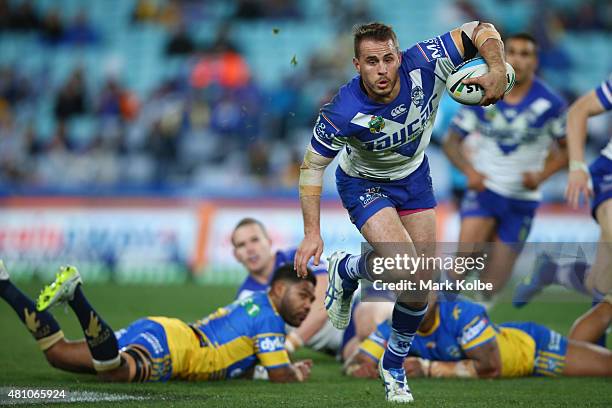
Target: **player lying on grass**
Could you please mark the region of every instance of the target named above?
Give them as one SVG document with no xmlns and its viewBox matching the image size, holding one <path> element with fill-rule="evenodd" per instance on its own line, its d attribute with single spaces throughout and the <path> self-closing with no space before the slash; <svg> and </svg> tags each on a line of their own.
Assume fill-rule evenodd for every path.
<svg viewBox="0 0 612 408">
<path fill-rule="evenodd" d="M 329 320 L 324 305 L 325 290 L 328 284 L 327 263 L 322 260 L 316 266 L 311 258 L 308 265 L 317 281 L 315 294 L 316 298 L 308 316 L 296 330 L 289 328 L 284 347 L 291 353 L 303 346 L 316 350 L 335 354 L 344 349 L 345 343 L 350 340 L 357 346 L 373 331 L 379 323 L 386 319 L 392 307 L 392 303 L 371 301 L 355 303 L 349 326 L 346 330 L 335 329 Z M 231 235 L 234 256 L 245 268 L 248 274 L 237 293 L 236 298 L 240 299 L 250 296 L 255 292 L 268 290 L 273 271 L 280 266 L 293 263 L 296 248 L 290 248 L 274 251 L 272 247 L 273 243 L 263 223 L 256 219 L 247 217 L 238 222 Z M 373 300 L 373 294 L 369 300 Z"/>
<path fill-rule="evenodd" d="M 295 253 L 295 248 L 273 251 L 272 246 L 272 241 L 263 223 L 253 218 L 244 218 L 238 222 L 231 235 L 234 256 L 238 262 L 244 266 L 247 272 L 247 276 L 237 291 L 236 299 L 242 299 L 248 297 L 257 292 L 268 290 L 275 268 L 287 264 L 292 264 Z M 290 353 L 305 345 L 315 350 L 336 352 L 342 341 L 342 331 L 334 328 L 327 318 L 327 314 L 323 306 L 323 302 L 327 285 L 327 264 L 323 262 L 316 266 L 310 261 L 309 266 L 317 282 L 315 294 L 315 301 L 309 314 L 300 327 L 294 330 L 289 328 L 285 343 L 285 347 Z"/>
<path fill-rule="evenodd" d="M 219 309 L 204 319 L 192 324 L 168 317 L 150 317 L 136 321 L 125 329 L 115 332 L 92 307 L 83 294 L 81 277 L 74 266 L 61 267 L 54 283 L 43 289 L 36 304 L 14 286 L 0 260 L 0 295 L 16 312 L 35 338 L 51 366 L 70 372 L 97 374 L 101 380 L 125 382 L 166 381 L 172 379 L 195 380 L 216 380 L 240 377 L 252 377 L 252 370 L 257 362 L 266 368 L 270 380 L 274 382 L 286 382 L 305 381 L 309 376 L 312 362 L 308 360 L 291 363 L 284 347 L 285 335 L 285 322 L 298 327 L 309 312 L 314 297 L 315 279 L 310 272 L 305 279 L 297 278 L 292 266 L 282 267 L 276 270 L 268 292 L 262 292 Z M 46 309 L 66 301 L 76 314 L 85 335 L 85 340 L 73 341 L 66 340 L 57 322 Z"/>
<path fill-rule="evenodd" d="M 404 366 L 408 377 L 434 377 L 487 378 L 533 376 L 612 376 L 612 351 L 590 343 L 568 339 L 542 325 L 530 322 L 510 322 L 497 325 L 491 322 L 484 308 L 476 303 L 458 299 L 453 301 L 429 302 L 434 306 L 429 309 L 420 326 L 411 348 L 413 356 L 406 359 Z M 354 377 L 378 378 L 377 366 L 384 351 L 390 332 L 389 322 L 383 322 L 360 346 L 359 350 L 344 364 L 345 373 Z"/>
</svg>

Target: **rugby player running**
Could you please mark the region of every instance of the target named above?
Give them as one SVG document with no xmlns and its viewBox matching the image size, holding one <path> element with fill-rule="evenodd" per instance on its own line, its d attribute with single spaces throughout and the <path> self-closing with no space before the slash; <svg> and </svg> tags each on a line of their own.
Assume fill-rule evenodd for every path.
<svg viewBox="0 0 612 408">
<path fill-rule="evenodd" d="M 439 102 L 445 90 L 446 79 L 457 66 L 479 53 L 489 65 L 489 72 L 481 77 L 466 79 L 463 83 L 480 85 L 486 93 L 480 104 L 487 106 L 501 99 L 507 84 L 502 38 L 492 24 L 475 21 L 401 51 L 392 27 L 379 23 L 360 25 L 354 31 L 354 65 L 358 75 L 340 89 L 332 101 L 321 108 L 301 167 L 299 187 L 305 235 L 296 253 L 294 266 L 299 276 L 305 276 L 310 258 L 318 264 L 324 245 L 320 233 L 320 199 L 323 171 L 340 152 L 336 178 L 338 191 L 352 221 L 374 250 L 361 254 L 333 253 L 329 259 L 329 281 L 325 305 L 332 324 L 341 330 L 349 324 L 353 294 L 360 279 L 374 280 L 370 273 L 374 257 L 431 255 L 435 241 L 435 201 L 425 149 L 429 143 Z M 393 310 L 391 335 L 379 368 L 388 401 L 406 403 L 414 401 L 406 381 L 403 365 L 415 333 L 427 309 L 427 294 L 422 292 L 404 293 L 398 297 Z M 392 269 L 388 272 L 390 277 L 417 280 L 430 278 L 427 271 L 414 271 L 413 275 Z"/>
</svg>

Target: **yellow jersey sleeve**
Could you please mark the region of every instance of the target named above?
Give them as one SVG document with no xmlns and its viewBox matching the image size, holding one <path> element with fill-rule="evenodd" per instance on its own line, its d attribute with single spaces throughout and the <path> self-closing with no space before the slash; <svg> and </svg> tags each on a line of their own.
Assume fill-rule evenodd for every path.
<svg viewBox="0 0 612 408">
<path fill-rule="evenodd" d="M 377 362 L 381 359 L 383 354 L 384 354 L 385 348 L 383 345 L 367 337 L 359 346 L 359 351 L 365 354 Z"/>
<path fill-rule="evenodd" d="M 285 338 L 284 333 L 263 333 L 255 336 L 254 341 L 255 353 L 261 364 L 267 369 L 280 367 L 291 364 L 288 353 L 284 346 Z"/>
<path fill-rule="evenodd" d="M 496 338 L 496 333 L 486 316 L 477 315 L 466 325 L 463 328 L 459 342 L 460 346 L 465 351 L 478 347 Z"/>
</svg>

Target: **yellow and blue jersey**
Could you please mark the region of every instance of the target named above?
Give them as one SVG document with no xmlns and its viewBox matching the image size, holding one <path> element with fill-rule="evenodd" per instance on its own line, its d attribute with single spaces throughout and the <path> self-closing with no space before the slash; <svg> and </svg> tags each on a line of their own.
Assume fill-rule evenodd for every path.
<svg viewBox="0 0 612 408">
<path fill-rule="evenodd" d="M 467 301 L 439 302 L 436 307 L 434 325 L 426 332 L 418 331 L 411 346 L 411 354 L 430 360 L 445 361 L 458 361 L 467 359 L 466 352 L 494 340 L 498 343 L 502 365 L 502 377 L 515 377 L 531 375 L 559 375 L 563 368 L 567 344 L 567 340 L 559 334 L 543 326 L 532 323 L 506 323 L 499 325 L 492 324 L 483 306 Z M 361 344 L 360 350 L 377 361 L 382 356 L 391 330 L 390 323 L 386 320 Z"/>
<path fill-rule="evenodd" d="M 150 355 L 153 362 L 151 381 L 165 381 L 172 378 L 178 378 L 188 380 L 215 380 L 238 377 L 258 362 L 268 369 L 290 364 L 288 353 L 284 347 L 285 337 L 285 323 L 274 307 L 266 292 L 259 292 L 250 297 L 233 303 L 216 311 L 204 319 L 192 324 L 188 324 L 178 319 L 163 317 L 151 317 L 137 321 L 126 329 L 116 332 L 120 348 L 137 345 L 145 348 Z"/>
</svg>

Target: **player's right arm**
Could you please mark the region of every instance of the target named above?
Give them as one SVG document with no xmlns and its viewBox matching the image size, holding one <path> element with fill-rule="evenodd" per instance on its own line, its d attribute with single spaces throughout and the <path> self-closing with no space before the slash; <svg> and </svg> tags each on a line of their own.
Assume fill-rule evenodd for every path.
<svg viewBox="0 0 612 408">
<path fill-rule="evenodd" d="M 611 90 L 609 85 L 611 81 L 606 82 L 598 90 L 602 91 L 600 96 L 597 91 L 592 91 L 581 97 L 571 105 L 568 111 L 567 118 L 567 141 L 569 156 L 569 168 L 568 183 L 565 195 L 567 200 L 571 207 L 577 208 L 581 194 L 588 198 L 592 195 L 589 171 L 584 159 L 584 147 L 586 142 L 587 126 L 587 121 L 589 117 L 594 116 L 612 108 L 612 97 L 610 94 Z"/>
<path fill-rule="evenodd" d="M 464 154 L 463 143 L 463 139 L 471 132 L 475 130 L 477 119 L 473 112 L 464 108 L 457 115 L 453 120 L 453 122 L 443 142 L 442 147 L 445 154 L 454 166 L 458 168 L 467 178 L 467 187 L 472 190 L 481 191 L 485 190 L 484 182 L 485 176 L 478 172 Z"/>
<path fill-rule="evenodd" d="M 456 361 L 433 361 L 412 357 L 408 358 L 405 363 L 406 374 L 412 377 L 453 378 L 499 378 L 501 375 L 502 362 L 500 357 L 499 348 L 496 340 L 492 340 L 482 345 L 465 352 L 467 359 Z"/>
<path fill-rule="evenodd" d="M 507 84 L 506 79 L 506 71 L 503 42 L 499 33 L 493 24 L 479 21 L 473 21 L 464 24 L 460 27 L 449 32 L 457 49 L 463 58 L 467 59 L 472 58 L 476 51 L 481 55 L 486 62 L 489 68 L 488 73 L 479 77 L 466 79 L 464 81 L 465 84 L 477 84 L 483 87 L 485 91 L 485 95 L 480 104 L 486 106 L 494 103 L 503 97 L 505 88 Z"/>
<path fill-rule="evenodd" d="M 304 156 L 303 162 L 300 168 L 299 193 L 304 225 L 304 238 L 298 247 L 294 261 L 294 268 L 299 276 L 303 277 L 307 276 L 307 265 L 311 257 L 314 257 L 314 264 L 319 265 L 320 257 L 323 251 L 323 242 L 320 232 L 320 198 L 322 190 L 324 171 L 344 145 L 344 140 L 337 125 L 333 123 L 331 118 L 333 113 L 331 108 L 332 102 L 321 109 L 313 131 L 313 136 Z"/>
</svg>

